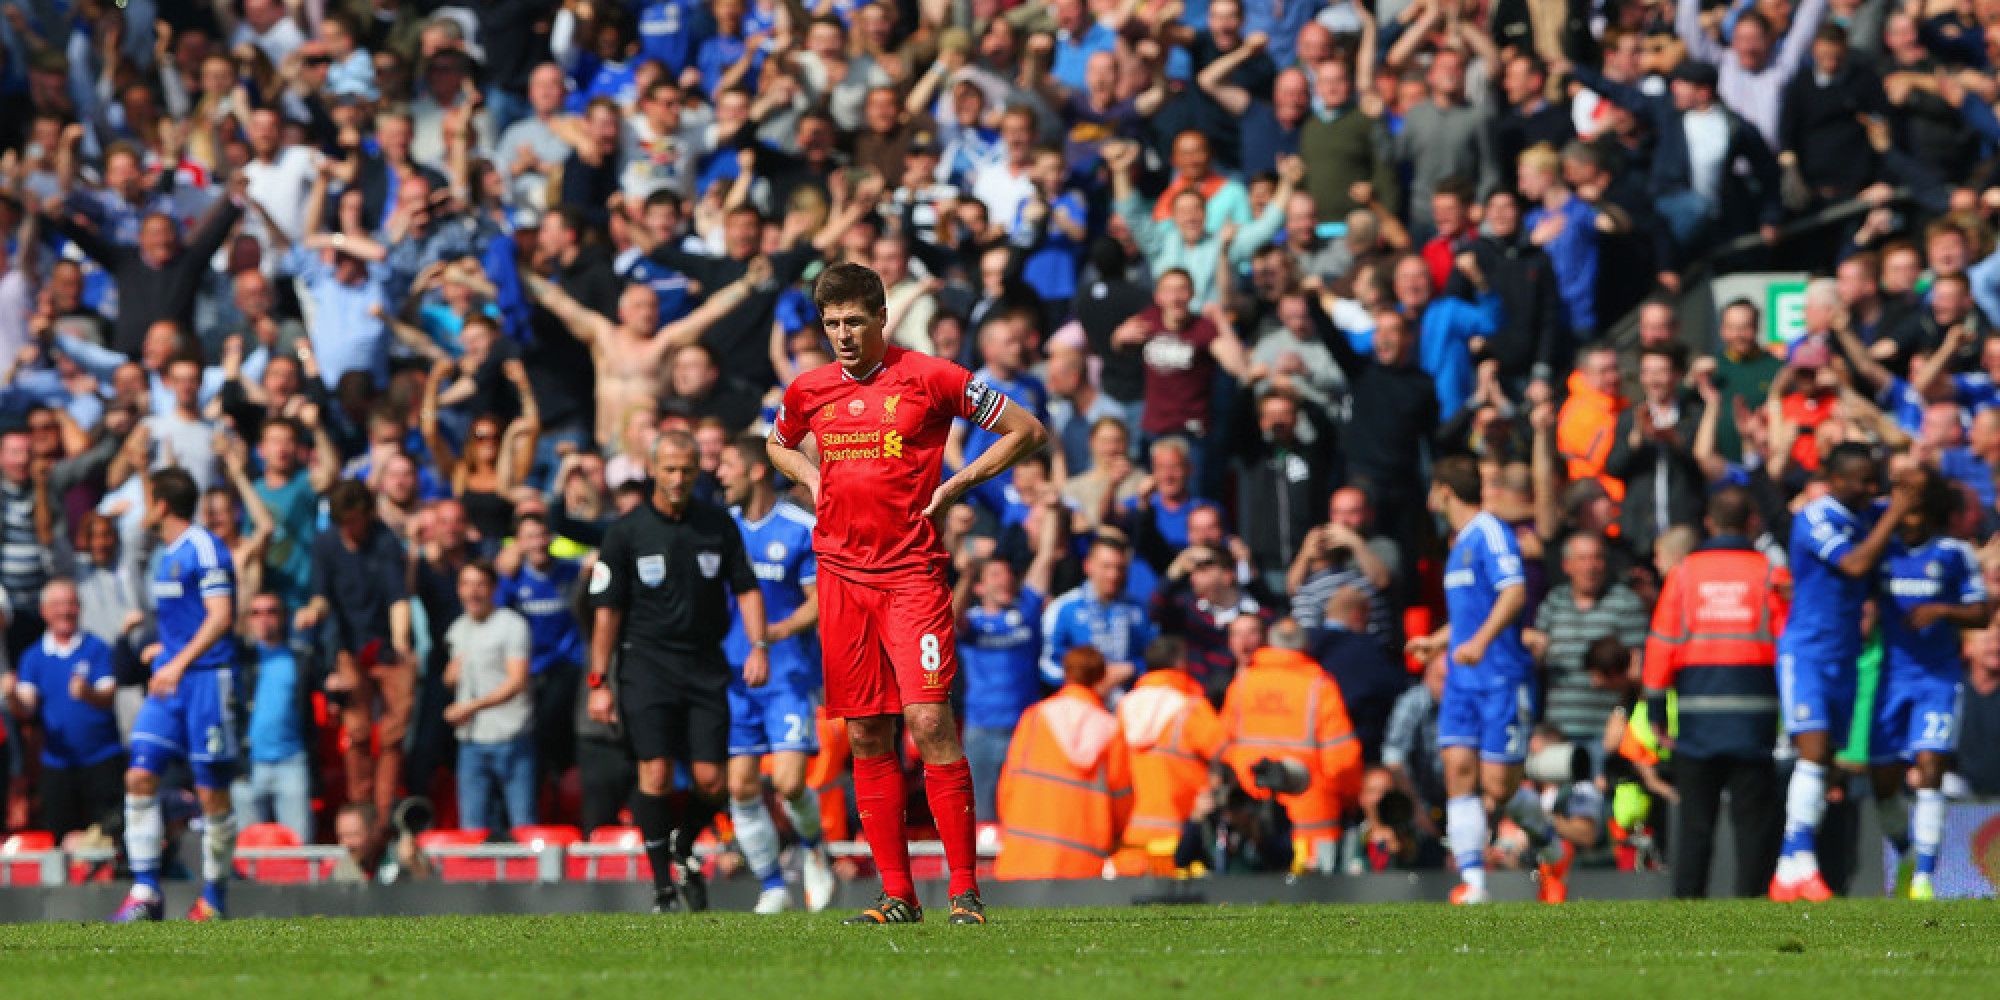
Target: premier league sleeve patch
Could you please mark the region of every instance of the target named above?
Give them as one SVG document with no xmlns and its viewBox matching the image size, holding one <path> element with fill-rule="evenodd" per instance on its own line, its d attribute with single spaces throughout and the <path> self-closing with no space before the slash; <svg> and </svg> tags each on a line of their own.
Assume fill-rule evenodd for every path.
<svg viewBox="0 0 2000 1000">
<path fill-rule="evenodd" d="M 981 427 L 990 430 L 1005 406 L 1008 398 L 981 378 L 973 377 L 966 384 L 966 417 Z"/>
<path fill-rule="evenodd" d="M 600 559 L 593 565 L 588 584 L 588 592 L 593 595 L 601 594 L 608 590 L 612 581 L 612 571 L 609 565 Z"/>
</svg>

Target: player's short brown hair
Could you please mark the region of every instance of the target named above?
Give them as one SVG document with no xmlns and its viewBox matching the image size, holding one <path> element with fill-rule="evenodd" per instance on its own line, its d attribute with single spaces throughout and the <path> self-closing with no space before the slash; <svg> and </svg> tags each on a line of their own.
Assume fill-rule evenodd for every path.
<svg viewBox="0 0 2000 1000">
<path fill-rule="evenodd" d="M 870 268 L 850 262 L 843 262 L 828 268 L 816 281 L 814 287 L 814 305 L 822 314 L 830 305 L 860 305 L 870 316 L 884 312 L 886 305 L 886 294 L 879 275 Z"/>
<path fill-rule="evenodd" d="M 1475 459 L 1468 455 L 1456 454 L 1439 459 L 1433 467 L 1432 483 L 1446 487 L 1453 496 L 1462 503 L 1477 506 L 1481 501 L 1482 494 L 1480 469 Z"/>
</svg>

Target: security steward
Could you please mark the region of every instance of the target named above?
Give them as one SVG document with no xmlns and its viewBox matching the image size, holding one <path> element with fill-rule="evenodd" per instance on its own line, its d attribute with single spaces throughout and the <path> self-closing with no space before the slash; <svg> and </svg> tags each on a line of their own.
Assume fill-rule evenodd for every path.
<svg viewBox="0 0 2000 1000">
<path fill-rule="evenodd" d="M 1748 492 L 1733 486 L 1717 492 L 1708 504 L 1707 527 L 1710 538 L 1666 577 L 1653 617 L 1642 670 L 1647 712 L 1663 757 L 1672 752 L 1681 821 L 1671 849 L 1674 896 L 1698 899 L 1706 895 L 1722 792 L 1729 791 L 1736 857 L 1734 895 L 1747 898 L 1762 896 L 1776 866 L 1783 801 L 1773 757 L 1780 722 L 1775 640 L 1784 627 L 1789 601 L 1789 575 L 1751 546 L 1753 507 Z M 1666 701 L 1670 689 L 1677 695 L 1671 711 Z"/>
<path fill-rule="evenodd" d="M 691 851 L 696 837 L 725 803 L 729 715 L 725 693 L 733 672 L 720 647 L 731 622 L 729 597 L 733 594 L 752 648 L 742 668 L 746 683 L 760 687 L 769 676 L 764 601 L 734 519 L 721 507 L 692 499 L 699 470 L 695 440 L 684 431 L 661 434 L 652 456 L 653 491 L 648 501 L 621 518 L 608 530 L 587 584 L 595 615 L 587 679 L 590 718 L 603 723 L 622 721 L 637 761 L 638 793 L 633 807 L 653 871 L 656 912 L 705 910 L 708 892 Z M 669 799 L 673 760 L 686 764 L 693 785 L 677 804 Z M 621 654 L 616 693 L 605 682 L 615 649 Z"/>
</svg>

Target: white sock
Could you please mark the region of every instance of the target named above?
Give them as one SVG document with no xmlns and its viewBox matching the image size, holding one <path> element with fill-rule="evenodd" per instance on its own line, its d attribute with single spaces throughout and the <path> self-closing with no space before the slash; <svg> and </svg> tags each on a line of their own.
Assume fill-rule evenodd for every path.
<svg viewBox="0 0 2000 1000">
<path fill-rule="evenodd" d="M 1941 842 L 1946 809 L 1946 799 L 1942 789 L 1918 789 L 1912 820 L 1913 847 L 1920 856 L 1925 855 L 1935 856 Z"/>
<path fill-rule="evenodd" d="M 812 788 L 802 786 L 796 795 L 784 801 L 784 807 L 794 831 L 801 841 L 808 847 L 818 847 L 822 835 L 820 805 L 816 792 Z"/>
<path fill-rule="evenodd" d="M 237 825 L 233 811 L 205 815 L 203 843 L 202 874 L 205 882 L 213 883 L 226 882 L 232 874 L 233 858 L 236 849 Z"/>
<path fill-rule="evenodd" d="M 1884 838 L 1899 852 L 1907 850 L 1910 842 L 1911 828 L 1910 803 L 1907 797 L 1899 791 L 1889 796 L 1877 796 L 1875 800 L 1878 819 Z"/>
<path fill-rule="evenodd" d="M 1817 830 L 1825 812 L 1825 767 L 1809 760 L 1798 760 L 1794 766 L 1787 790 L 1784 853 L 1780 860 L 1779 876 L 1789 882 L 1812 876 L 1819 871 L 1814 846 Z"/>
<path fill-rule="evenodd" d="M 730 813 L 736 841 L 752 872 L 761 879 L 778 870 L 779 845 L 776 829 L 762 798 L 745 801 L 730 801 Z"/>
<path fill-rule="evenodd" d="M 140 884 L 135 887 L 135 892 L 142 890 L 153 896 L 157 896 L 156 885 L 146 884 L 156 882 L 164 835 L 164 823 L 157 796 L 136 796 L 127 794 L 125 801 L 125 840 L 129 864 Z"/>
<path fill-rule="evenodd" d="M 1484 855 L 1489 836 L 1488 816 L 1481 800 L 1476 794 L 1449 798 L 1446 804 L 1447 835 L 1463 881 L 1482 890 L 1485 884 Z"/>
</svg>

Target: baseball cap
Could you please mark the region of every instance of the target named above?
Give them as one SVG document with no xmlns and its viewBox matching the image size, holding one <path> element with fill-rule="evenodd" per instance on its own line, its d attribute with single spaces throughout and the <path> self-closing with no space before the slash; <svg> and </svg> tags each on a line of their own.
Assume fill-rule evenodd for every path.
<svg viewBox="0 0 2000 1000">
<path fill-rule="evenodd" d="M 1672 80 L 1713 88 L 1718 85 L 1719 73 L 1714 64 L 1688 58 L 1675 67 L 1671 75 Z"/>
</svg>

